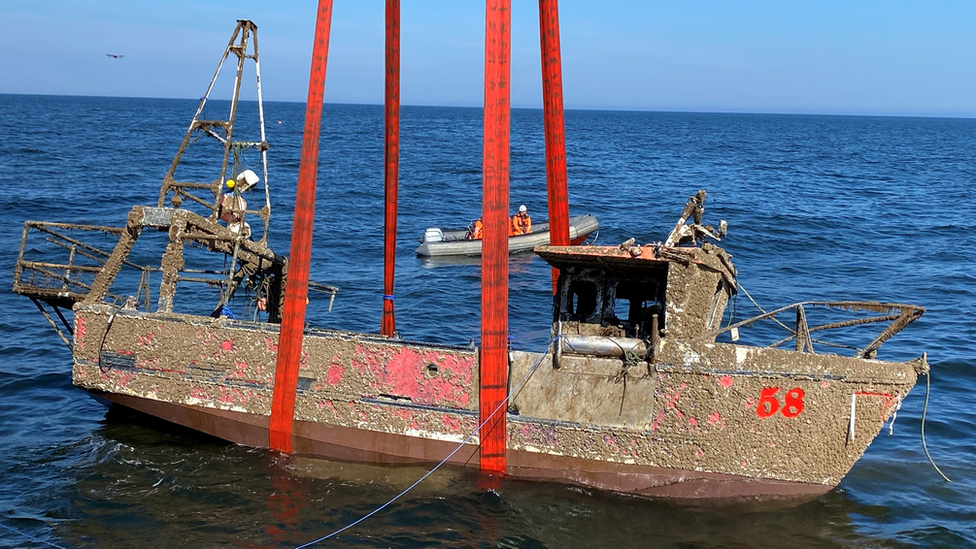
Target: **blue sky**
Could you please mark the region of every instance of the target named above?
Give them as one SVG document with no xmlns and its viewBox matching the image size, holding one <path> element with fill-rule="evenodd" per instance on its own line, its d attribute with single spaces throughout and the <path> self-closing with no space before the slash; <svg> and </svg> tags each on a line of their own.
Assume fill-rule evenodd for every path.
<svg viewBox="0 0 976 549">
<path fill-rule="evenodd" d="M 575 108 L 684 111 L 976 116 L 976 2 L 883 0 L 753 1 L 564 0 L 560 2 L 566 107 Z M 0 93 L 200 98 L 238 18 L 250 18 L 258 24 L 265 100 L 304 101 L 306 90 L 316 2 L 284 0 L 187 0 L 146 2 L 138 0 L 3 0 L 0 4 Z M 402 0 L 402 99 L 404 104 L 480 106 L 482 100 L 484 1 L 467 0 Z M 381 103 L 383 90 L 383 0 L 336 0 L 325 100 L 340 103 Z M 537 0 L 513 0 L 513 106 L 540 107 L 541 101 Z M 125 54 L 124 59 L 110 59 L 105 53 Z"/>
</svg>

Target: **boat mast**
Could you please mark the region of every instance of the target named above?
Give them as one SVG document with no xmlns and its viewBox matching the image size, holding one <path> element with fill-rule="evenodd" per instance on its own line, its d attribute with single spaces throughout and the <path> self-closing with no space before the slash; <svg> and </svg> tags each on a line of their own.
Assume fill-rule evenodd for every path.
<svg viewBox="0 0 976 549">
<path fill-rule="evenodd" d="M 385 169 L 384 181 L 385 195 L 384 280 L 383 312 L 381 323 L 381 335 L 392 337 L 395 332 L 394 297 L 394 275 L 395 271 L 398 181 L 400 97 L 400 0 L 386 0 L 386 65 L 385 88 Z"/>
<path fill-rule="evenodd" d="M 332 0 L 319 0 L 318 5 L 302 146 L 292 236 L 276 367 L 275 381 L 269 431 L 269 445 L 272 450 L 290 453 L 292 448 L 292 430 L 307 299 L 311 244 L 314 216 L 319 140 L 332 13 Z"/>
<path fill-rule="evenodd" d="M 480 466 L 484 472 L 504 474 L 507 470 L 506 453 L 506 409 L 502 404 L 507 396 L 508 274 L 510 92 L 510 60 L 511 0 L 487 0 L 486 16 L 483 171 L 483 211 L 484 231 L 482 265 L 480 380 Z"/>
<path fill-rule="evenodd" d="M 569 228 L 567 178 L 561 57 L 558 13 L 558 0 L 539 0 L 540 37 L 543 83 L 544 117 L 550 244 L 556 246 L 570 245 Z M 553 284 L 553 292 L 555 293 L 559 270 L 553 266 L 552 270 Z"/>
</svg>

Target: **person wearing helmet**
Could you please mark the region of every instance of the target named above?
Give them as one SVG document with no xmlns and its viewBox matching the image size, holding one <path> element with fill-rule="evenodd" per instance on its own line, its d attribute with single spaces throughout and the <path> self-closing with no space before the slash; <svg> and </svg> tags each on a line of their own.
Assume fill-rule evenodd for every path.
<svg viewBox="0 0 976 549">
<path fill-rule="evenodd" d="M 527 213 L 527 209 L 525 205 L 520 205 L 518 212 L 512 219 L 511 224 L 511 232 L 510 234 L 515 236 L 531 233 L 531 218 Z"/>
</svg>

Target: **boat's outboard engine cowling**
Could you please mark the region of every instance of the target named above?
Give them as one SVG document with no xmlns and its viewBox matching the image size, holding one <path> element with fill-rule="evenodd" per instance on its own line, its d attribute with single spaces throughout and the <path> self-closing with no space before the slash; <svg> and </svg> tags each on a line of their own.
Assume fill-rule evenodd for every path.
<svg viewBox="0 0 976 549">
<path fill-rule="evenodd" d="M 439 228 L 429 228 L 425 230 L 421 243 L 434 242 L 440 242 L 444 240 L 443 231 Z"/>
</svg>

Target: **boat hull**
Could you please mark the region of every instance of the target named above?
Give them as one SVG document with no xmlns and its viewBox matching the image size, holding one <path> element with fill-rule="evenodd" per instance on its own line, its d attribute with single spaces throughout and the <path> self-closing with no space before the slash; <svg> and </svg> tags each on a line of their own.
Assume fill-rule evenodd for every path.
<svg viewBox="0 0 976 549">
<path fill-rule="evenodd" d="M 659 362 L 633 364 L 626 372 L 618 359 L 561 356 L 557 369 L 549 355 L 515 352 L 512 363 L 512 380 L 529 379 L 513 396 L 509 409 L 507 439 L 508 475 L 517 478 L 567 482 L 588 487 L 645 496 L 701 498 L 816 496 L 836 485 L 859 457 L 915 382 L 917 364 L 858 360 L 811 354 L 747 350 L 735 345 L 713 344 L 699 348 L 666 345 Z M 293 450 L 297 454 L 384 464 L 437 463 L 446 457 L 478 429 L 478 349 L 404 342 L 366 334 L 308 330 L 305 337 L 296 404 Z M 73 383 L 101 398 L 232 442 L 266 448 L 278 338 L 277 325 L 163 313 L 145 313 L 97 305 L 76 307 Z M 775 398 L 786 406 L 783 392 L 803 388 L 804 410 L 764 415 L 763 397 L 772 386 L 784 388 Z M 477 435 L 449 460 L 454 465 L 477 466 Z M 853 427 L 848 416 L 852 397 L 858 406 Z"/>
<path fill-rule="evenodd" d="M 477 257 L 482 255 L 482 240 L 466 239 L 467 231 L 444 231 L 445 240 L 439 242 L 425 241 L 414 251 L 419 257 Z M 509 237 L 509 254 L 515 254 L 529 251 L 537 246 L 550 244 L 550 233 L 548 229 L 548 223 L 543 223 L 536 226 L 534 231 L 528 234 Z M 598 230 L 599 224 L 596 217 L 589 214 L 570 218 L 570 239 L 572 244 L 581 244 L 586 237 Z"/>
<path fill-rule="evenodd" d="M 508 476 L 516 479 L 567 483 L 589 488 L 643 496 L 688 499 L 711 498 L 809 498 L 821 495 L 833 488 L 827 485 L 754 478 L 732 475 L 579 459 L 515 450 L 508 450 Z M 457 443 L 296 420 L 293 441 L 295 454 L 342 461 L 395 465 L 429 464 L 438 462 L 457 448 Z M 251 447 L 267 447 L 269 417 L 198 406 L 191 406 L 138 397 L 92 391 L 97 398 L 226 440 Z M 459 468 L 478 464 L 477 444 L 469 444 L 446 462 Z"/>
</svg>

